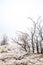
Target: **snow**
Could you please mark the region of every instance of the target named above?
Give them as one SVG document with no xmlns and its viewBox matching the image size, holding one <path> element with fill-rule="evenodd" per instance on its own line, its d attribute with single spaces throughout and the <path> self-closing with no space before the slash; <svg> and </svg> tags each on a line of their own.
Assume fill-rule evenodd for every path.
<svg viewBox="0 0 43 65">
<path fill-rule="evenodd" d="M 43 54 L 34 54 L 24 55 L 27 53 L 25 51 L 20 49 L 21 47 L 13 45 L 7 45 L 9 46 L 4 45 L 6 46 L 0 46 L 0 51 L 1 49 L 0 54 L 0 65 L 43 65 Z M 16 59 L 20 57 L 20 56 L 24 58 L 20 59 Z M 24 57 L 22 56 L 25 55 Z M 5 50 L 6 49 L 8 50 Z M 2 51 L 3 51 L 3 52 L 2 53 Z M 42 56 L 42 57 L 41 58 L 41 56 Z"/>
</svg>

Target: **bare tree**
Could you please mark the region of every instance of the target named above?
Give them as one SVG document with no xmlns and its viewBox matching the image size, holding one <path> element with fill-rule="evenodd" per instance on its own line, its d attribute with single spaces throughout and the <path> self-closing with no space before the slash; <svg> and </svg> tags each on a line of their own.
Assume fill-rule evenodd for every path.
<svg viewBox="0 0 43 65">
<path fill-rule="evenodd" d="M 13 39 L 13 41 L 17 43 L 19 45 L 27 52 L 28 52 L 28 49 L 30 53 L 30 47 L 28 42 L 29 38 L 28 40 L 29 37 L 29 34 L 21 32 L 20 33 L 18 36 L 18 42 L 16 38 L 16 40 Z"/>
<path fill-rule="evenodd" d="M 16 39 L 17 40 L 13 39 L 14 43 L 15 42 L 19 45 L 27 52 L 28 49 L 30 53 L 30 45 L 29 41 L 31 41 L 33 53 L 34 53 L 35 49 L 34 51 L 35 47 L 34 44 L 35 46 L 35 42 L 36 44 L 37 53 L 39 53 L 39 46 L 40 44 L 41 52 L 42 54 L 43 52 L 42 44 L 43 38 L 43 31 L 42 33 L 43 27 L 41 27 L 40 23 L 41 23 L 40 19 L 42 18 L 40 16 L 37 20 L 37 22 L 36 22 L 30 17 L 27 18 L 30 19 L 32 21 L 33 25 L 33 28 L 32 26 L 30 33 L 32 34 L 20 32 L 20 34 L 18 36 L 18 40 Z M 29 38 L 30 38 L 30 39 L 29 40 Z M 40 40 L 39 41 L 39 39 L 40 39 Z"/>
<path fill-rule="evenodd" d="M 1 41 L 1 45 L 7 45 L 8 44 L 7 40 L 7 36 L 5 36 L 7 35 L 3 36 L 3 40 Z"/>
<path fill-rule="evenodd" d="M 40 42 L 39 40 L 40 45 L 41 53 L 43 53 L 43 51 L 42 48 L 43 50 L 42 45 L 43 38 L 43 34 L 42 30 L 43 32 L 43 27 L 42 27 L 39 25 L 38 29 L 40 38 Z"/>
<path fill-rule="evenodd" d="M 34 41 L 36 41 L 36 49 L 37 49 L 37 53 L 39 53 L 39 49 L 38 48 L 39 45 L 38 44 L 39 41 L 38 42 L 37 33 L 36 32 L 37 32 L 37 28 L 38 30 L 41 28 L 39 26 L 41 24 L 39 22 L 40 21 L 41 16 L 37 20 L 36 24 L 35 21 L 30 17 L 27 18 L 30 19 L 33 22 L 33 28 L 31 28 L 31 32 L 30 32 L 31 33 L 31 39 L 30 39 L 32 44 L 33 53 L 34 53 Z M 42 38 L 42 35 L 41 34 L 43 33 L 39 31 L 39 33 L 41 33 L 41 34 L 38 34 L 38 35 L 41 35 L 41 38 Z M 35 40 L 35 38 L 37 39 Z M 39 25 L 38 24 L 39 23 Z M 39 27 L 39 29 L 38 28 Z M 37 26 L 38 26 L 38 27 Z M 32 30 L 33 29 L 33 30 Z M 40 45 L 41 46 L 41 45 Z"/>
<path fill-rule="evenodd" d="M 35 23 L 35 21 L 30 17 L 27 18 L 30 19 L 33 23 L 34 30 L 32 27 L 31 29 L 31 33 L 30 31 L 31 35 L 31 40 L 33 51 L 34 54 L 34 36 L 36 31 L 36 27 L 37 23 Z M 33 29 L 33 30 L 32 31 L 32 29 Z"/>
<path fill-rule="evenodd" d="M 37 52 L 39 55 L 39 43 L 38 36 L 36 36 L 36 46 Z"/>
</svg>

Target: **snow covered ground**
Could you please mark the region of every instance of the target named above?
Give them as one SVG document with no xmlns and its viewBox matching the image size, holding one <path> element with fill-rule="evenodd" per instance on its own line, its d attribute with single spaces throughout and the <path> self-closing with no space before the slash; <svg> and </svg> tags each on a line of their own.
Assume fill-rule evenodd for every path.
<svg viewBox="0 0 43 65">
<path fill-rule="evenodd" d="M 17 46 L 17 45 L 4 45 L 4 46 L 0 46 L 0 65 L 43 65 L 43 54 L 26 54 L 26 52 L 20 49 L 20 46 Z M 24 57 L 23 57 L 24 56 Z M 22 57 L 22 58 L 21 57 Z M 20 58 L 21 58 L 21 59 Z"/>
</svg>

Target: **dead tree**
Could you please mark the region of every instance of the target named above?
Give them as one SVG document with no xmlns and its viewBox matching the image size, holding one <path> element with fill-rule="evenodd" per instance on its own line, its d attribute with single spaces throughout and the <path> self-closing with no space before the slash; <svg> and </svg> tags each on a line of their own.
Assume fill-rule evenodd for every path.
<svg viewBox="0 0 43 65">
<path fill-rule="evenodd" d="M 13 41 L 19 45 L 27 52 L 28 52 L 28 49 L 30 53 L 30 47 L 28 42 L 29 38 L 28 40 L 29 35 L 26 33 L 20 32 L 20 34 L 18 36 L 18 42 L 16 38 L 16 40 L 13 39 Z"/>
<path fill-rule="evenodd" d="M 34 52 L 34 40 L 35 42 L 34 38 L 36 37 L 35 34 L 38 35 L 36 34 L 37 30 L 36 31 L 38 23 L 41 17 L 38 18 L 36 24 L 35 21 L 30 17 L 27 18 L 30 19 L 33 23 L 33 27 L 35 28 L 32 28 L 30 34 L 31 32 L 31 39 L 30 39 L 32 44 L 33 54 Z M 38 54 L 39 53 L 38 48 L 38 39 L 36 39 L 36 45 Z M 32 31 L 32 29 L 33 29 L 33 30 Z"/>
<path fill-rule="evenodd" d="M 43 53 L 42 47 L 43 35 L 43 31 L 42 33 L 43 28 L 42 26 L 41 28 L 40 24 L 38 28 L 40 39 L 40 43 L 39 41 L 40 45 L 41 53 Z"/>
<path fill-rule="evenodd" d="M 39 45 L 38 36 L 36 36 L 36 46 L 37 52 L 39 55 Z"/>
<path fill-rule="evenodd" d="M 36 45 L 37 53 L 39 53 L 39 45 L 40 43 L 41 52 L 42 53 L 43 53 L 42 44 L 43 39 L 43 35 L 41 34 L 43 34 L 42 30 L 43 28 L 41 27 L 40 26 L 39 20 L 40 22 L 40 19 L 41 17 L 38 18 L 36 24 L 35 21 L 32 21 L 34 20 L 30 17 L 27 18 L 30 19 L 33 23 L 33 28 L 32 26 L 30 33 L 32 34 L 29 35 L 29 33 L 26 33 L 20 32 L 20 35 L 18 35 L 18 40 L 16 39 L 17 40 L 13 39 L 14 43 L 15 42 L 19 45 L 27 52 L 28 48 L 30 52 L 30 47 L 28 41 L 30 41 L 31 39 L 32 49 L 34 54 L 34 48 L 35 50 L 34 46 L 35 48 L 34 44 L 35 45 L 34 41 L 36 41 Z M 42 38 L 40 40 L 40 42 L 39 42 L 38 38 Z M 29 37 L 30 39 L 27 38 Z M 38 22 L 39 24 L 38 26 Z M 38 37 L 36 36 L 38 35 Z M 32 31 L 32 29 L 33 29 L 33 30 Z M 37 33 L 38 31 L 38 34 Z M 35 40 L 35 38 L 36 38 L 36 39 Z"/>
<path fill-rule="evenodd" d="M 30 19 L 33 23 L 34 30 L 32 27 L 31 29 L 31 33 L 30 31 L 31 35 L 31 40 L 33 52 L 34 54 L 34 43 L 33 39 L 34 41 L 34 37 L 36 30 L 36 26 L 38 22 L 36 24 L 34 20 L 33 22 L 33 19 L 30 17 L 27 18 Z M 33 30 L 32 31 L 32 29 L 33 29 Z"/>
</svg>

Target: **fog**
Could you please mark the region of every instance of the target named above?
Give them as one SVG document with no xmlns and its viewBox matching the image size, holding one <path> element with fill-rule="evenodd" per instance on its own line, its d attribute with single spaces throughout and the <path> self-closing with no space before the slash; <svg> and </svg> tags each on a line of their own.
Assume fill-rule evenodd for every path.
<svg viewBox="0 0 43 65">
<path fill-rule="evenodd" d="M 10 37 L 14 37 L 16 32 L 19 31 L 27 31 L 27 27 L 31 28 L 29 27 L 33 24 L 32 23 L 28 18 L 28 17 L 32 17 L 33 19 L 34 21 L 35 19 L 35 23 L 40 15 L 41 16 L 43 17 L 43 0 L 0 0 L 0 38 L 5 34 Z"/>
</svg>

